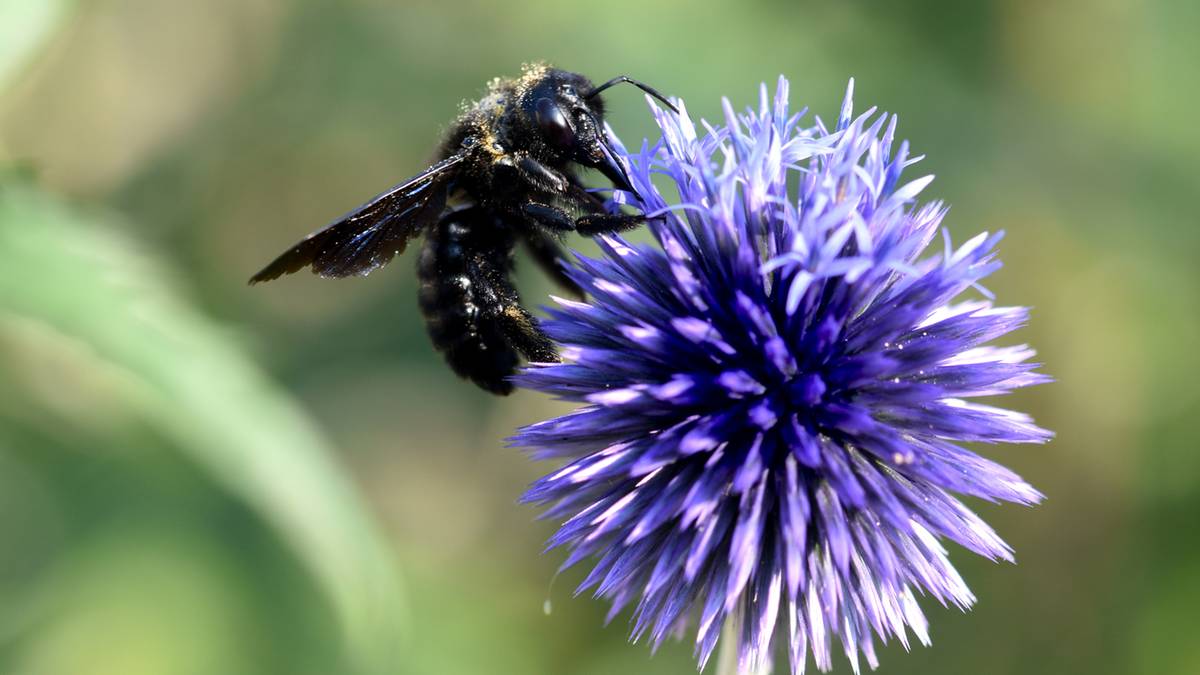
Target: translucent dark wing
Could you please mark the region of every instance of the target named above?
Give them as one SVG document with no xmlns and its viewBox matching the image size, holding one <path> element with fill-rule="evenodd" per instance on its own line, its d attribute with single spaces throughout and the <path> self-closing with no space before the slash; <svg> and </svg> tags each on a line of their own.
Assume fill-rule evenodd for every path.
<svg viewBox="0 0 1200 675">
<path fill-rule="evenodd" d="M 367 274 L 390 261 L 395 255 L 404 251 L 409 240 L 440 215 L 446 204 L 448 183 L 456 174 L 458 165 L 466 158 L 464 152 L 438 162 L 422 173 L 381 194 L 322 229 L 310 235 L 285 252 L 250 279 L 251 284 L 268 281 L 311 265 L 314 274 L 326 277 L 343 277 Z"/>
</svg>

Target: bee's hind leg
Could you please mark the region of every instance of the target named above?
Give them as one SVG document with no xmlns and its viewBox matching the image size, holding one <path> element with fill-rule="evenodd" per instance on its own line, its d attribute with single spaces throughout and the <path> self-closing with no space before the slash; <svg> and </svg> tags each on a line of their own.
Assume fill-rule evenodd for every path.
<svg viewBox="0 0 1200 675">
<path fill-rule="evenodd" d="M 519 296 L 509 277 L 507 268 L 486 256 L 474 256 L 469 265 L 468 272 L 482 305 L 480 309 L 484 319 L 491 322 L 508 344 L 528 360 L 534 362 L 559 362 L 559 358 L 556 344 L 539 328 L 537 319 L 521 306 Z"/>
<path fill-rule="evenodd" d="M 508 244 L 497 246 L 491 238 L 496 231 L 494 216 L 483 209 L 468 208 L 446 214 L 428 233 L 418 266 L 419 302 L 432 343 L 456 373 L 492 393 L 505 396 L 513 391 L 512 377 L 518 370 L 522 355 L 530 361 L 549 362 L 558 360 L 556 345 L 538 327 L 536 318 L 521 307 L 518 294 L 510 279 L 512 250 Z"/>
<path fill-rule="evenodd" d="M 496 317 L 497 324 L 512 346 L 531 362 L 546 363 L 555 363 L 560 361 L 556 344 L 540 329 L 536 318 L 518 304 L 512 303 L 501 308 Z"/>
</svg>

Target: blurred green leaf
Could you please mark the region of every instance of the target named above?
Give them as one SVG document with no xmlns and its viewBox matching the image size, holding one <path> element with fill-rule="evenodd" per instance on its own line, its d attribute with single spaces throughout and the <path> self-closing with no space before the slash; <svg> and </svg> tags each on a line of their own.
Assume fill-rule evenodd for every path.
<svg viewBox="0 0 1200 675">
<path fill-rule="evenodd" d="M 43 43 L 68 16 L 70 5 L 66 0 L 4 0 L 0 5 L 0 91 L 4 90 Z"/>
<path fill-rule="evenodd" d="M 254 634 L 254 628 L 235 610 L 246 601 L 229 569 L 229 558 L 209 543 L 177 531 L 124 527 L 80 546 L 76 554 L 48 570 L 49 582 L 45 585 L 56 606 L 55 619 L 38 624 L 37 638 L 11 671 L 31 675 L 59 673 L 119 673 L 123 675 L 204 675 L 215 672 L 246 672 L 247 637 Z"/>
<path fill-rule="evenodd" d="M 64 344 L 60 377 L 48 374 L 40 362 L 27 363 L 26 396 L 43 396 L 74 415 L 71 423 L 86 426 L 122 412 L 148 423 L 227 489 L 248 503 L 282 536 L 327 593 L 345 630 L 351 656 L 363 672 L 392 672 L 403 607 L 394 562 L 379 531 L 347 477 L 302 411 L 264 375 L 220 328 L 183 302 L 162 270 L 102 218 L 80 213 L 25 185 L 0 187 L 0 345 L 31 338 L 49 345 Z"/>
</svg>

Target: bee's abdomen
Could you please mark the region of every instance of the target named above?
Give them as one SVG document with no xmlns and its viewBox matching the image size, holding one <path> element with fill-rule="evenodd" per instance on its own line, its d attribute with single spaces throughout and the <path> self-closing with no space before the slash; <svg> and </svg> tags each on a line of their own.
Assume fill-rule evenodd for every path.
<svg viewBox="0 0 1200 675">
<path fill-rule="evenodd" d="M 486 277 L 490 274 L 506 274 L 512 244 L 496 240 L 495 223 L 488 217 L 470 216 L 465 213 L 447 217 L 433 227 L 427 235 L 418 264 L 419 302 L 430 338 L 455 372 L 492 392 L 503 394 L 511 392 L 512 384 L 506 379 L 515 372 L 519 359 L 492 315 L 500 299 Z"/>
</svg>

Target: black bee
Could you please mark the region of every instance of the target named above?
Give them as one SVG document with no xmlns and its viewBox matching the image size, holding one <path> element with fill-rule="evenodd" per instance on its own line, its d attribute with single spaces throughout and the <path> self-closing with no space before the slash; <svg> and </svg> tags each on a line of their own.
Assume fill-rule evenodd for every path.
<svg viewBox="0 0 1200 675">
<path fill-rule="evenodd" d="M 564 252 L 555 238 L 570 230 L 589 236 L 633 228 L 647 219 L 644 215 L 609 212 L 603 200 L 584 188 L 573 165 L 597 169 L 618 189 L 636 194 L 604 131 L 602 91 L 620 82 L 633 84 L 675 110 L 658 91 L 623 75 L 596 86 L 582 75 L 541 65 L 527 67 L 519 78 L 492 80 L 487 94 L 453 123 L 431 168 L 377 196 L 296 244 L 250 279 L 251 285 L 308 267 L 323 278 L 366 275 L 405 250 L 408 240 L 428 229 L 418 266 L 419 302 L 431 340 L 456 373 L 497 394 L 509 394 L 520 356 L 539 363 L 559 360 L 554 343 L 539 329 L 536 318 L 523 308 L 511 279 L 514 243 L 523 241 L 537 264 L 559 284 L 578 297 L 583 291 L 563 272 Z"/>
</svg>

